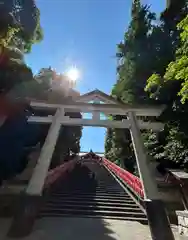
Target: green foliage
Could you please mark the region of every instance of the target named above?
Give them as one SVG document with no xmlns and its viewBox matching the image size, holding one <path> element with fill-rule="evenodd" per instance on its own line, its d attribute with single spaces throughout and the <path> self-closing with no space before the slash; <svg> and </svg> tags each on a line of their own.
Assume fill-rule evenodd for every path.
<svg viewBox="0 0 188 240">
<path fill-rule="evenodd" d="M 176 57 L 175 61 L 171 62 L 168 66 L 166 70 L 166 72 L 164 76 L 165 81 L 173 80 L 177 80 L 182 82 L 181 84 L 181 88 L 178 94 L 181 98 L 182 103 L 186 103 L 185 102 L 188 98 L 188 51 L 188 16 L 178 24 L 178 30 L 180 30 L 182 31 L 180 35 L 181 41 L 180 47 L 177 49 L 176 53 Z"/>
<path fill-rule="evenodd" d="M 150 78 L 147 80 L 147 84 L 145 90 L 149 92 L 151 97 L 155 97 L 158 93 L 160 89 L 160 88 L 165 87 L 166 83 L 170 80 L 175 81 L 181 81 L 181 88 L 178 94 L 181 98 L 182 103 L 186 103 L 185 102 L 188 98 L 188 57 L 187 59 L 188 53 L 188 17 L 184 19 L 178 24 L 177 29 L 182 31 L 180 35 L 180 41 L 181 39 L 180 47 L 176 50 L 175 60 L 169 63 L 166 69 L 166 71 L 162 77 L 158 74 L 152 74 Z"/>
<path fill-rule="evenodd" d="M 168 167 L 174 164 L 177 167 L 187 168 L 187 158 L 188 154 L 187 149 L 188 145 L 188 135 L 186 123 L 188 119 L 187 89 L 188 71 L 188 60 L 187 62 L 188 45 L 187 41 L 188 37 L 187 33 L 188 19 L 187 17 L 183 18 L 185 15 L 181 10 L 179 17 L 174 18 L 175 20 L 171 21 L 171 29 L 173 25 L 173 34 L 170 34 L 169 40 L 170 38 L 169 44 L 173 43 L 175 45 L 171 45 L 172 53 L 174 54 L 170 61 L 166 64 L 164 64 L 165 68 L 164 70 L 158 68 L 154 69 L 156 73 L 151 75 L 148 79 L 145 89 L 150 95 L 151 98 L 163 103 L 167 106 L 165 111 L 161 117 L 161 119 L 166 125 L 165 129 L 161 133 L 152 135 L 154 139 L 147 138 L 146 143 L 150 153 L 154 159 L 162 163 Z M 173 21 L 177 24 L 176 29 L 173 24 Z M 177 19 L 181 20 L 178 24 Z M 162 61 L 165 57 L 161 56 Z M 185 5 L 184 10 L 185 12 L 186 7 Z M 181 17 L 184 19 L 180 19 L 180 15 Z"/>
<path fill-rule="evenodd" d="M 33 35 L 29 35 L 21 26 L 13 24 L 11 17 L 7 16 L 0 18 L 0 53 L 1 57 L 0 76 L 0 91 L 6 93 L 11 91 L 18 95 L 23 96 L 25 93 L 25 96 L 30 93 L 33 93 L 35 89 L 40 90 L 37 87 L 36 81 L 34 81 L 32 72 L 30 68 L 24 64 L 24 59 L 23 52 L 30 52 L 31 47 L 34 43 L 42 40 L 43 36 L 42 29 L 40 25 L 40 12 L 38 8 L 33 8 L 32 11 L 36 11 L 37 22 L 35 31 L 34 31 Z M 34 14 L 31 14 L 31 17 L 34 17 Z"/>
<path fill-rule="evenodd" d="M 110 151 L 112 148 L 112 142 L 113 130 L 111 129 L 107 129 L 105 143 L 105 149 L 106 157 L 111 159 L 110 154 L 109 156 Z"/>
<path fill-rule="evenodd" d="M 59 81 L 59 76 L 63 82 L 63 76 L 58 74 L 50 67 L 48 68 L 42 68 L 39 73 L 35 75 L 35 84 L 33 84 L 33 97 L 37 100 L 42 100 L 51 103 L 62 104 L 66 102 L 71 96 L 66 97 L 66 89 L 63 88 L 63 86 L 54 89 L 52 85 L 53 81 Z M 82 127 L 78 126 L 68 127 L 70 126 L 63 126 L 60 131 L 59 137 L 57 141 L 54 153 L 52 159 L 52 163 L 51 168 L 55 167 L 63 162 L 67 157 L 68 159 L 71 153 L 76 154 L 80 153 L 80 141 L 82 134 Z M 66 116 L 70 116 L 72 118 L 81 118 L 81 113 L 65 113 Z M 43 140 L 46 136 L 49 128 L 45 128 L 44 133 Z M 48 113 L 44 114 L 48 116 Z M 55 113 L 49 113 L 50 115 Z M 37 113 L 40 114 L 42 113 Z"/>
<path fill-rule="evenodd" d="M 166 104 L 166 109 L 160 117 L 160 121 L 164 122 L 165 126 L 164 130 L 158 133 L 150 131 L 143 131 L 143 137 L 144 143 L 152 159 L 164 164 L 166 168 L 171 166 L 182 167 L 187 167 L 187 154 L 188 132 L 186 124 L 188 120 L 187 91 L 187 56 L 188 34 L 187 27 L 187 4 L 185 0 L 176 1 L 172 1 L 168 8 L 161 14 L 160 22 L 155 23 L 155 14 L 151 13 L 147 6 L 142 6 L 138 0 L 134 0 L 132 10 L 132 18 L 127 31 L 124 35 L 124 39 L 117 45 L 117 55 L 118 60 L 117 73 L 117 81 L 112 90 L 112 95 L 119 101 L 133 104 L 137 103 L 142 104 Z M 115 161 L 124 159 L 124 156 L 129 161 L 133 163 L 133 167 L 136 171 L 134 160 L 134 156 L 128 131 L 120 131 L 113 130 L 107 133 L 105 151 L 110 160 Z M 124 132 L 124 138 L 120 137 Z"/>
<path fill-rule="evenodd" d="M 151 59 L 150 54 L 151 50 L 150 39 L 150 32 L 152 31 L 153 27 L 152 23 L 155 19 L 155 14 L 151 13 L 147 6 L 142 6 L 139 1 L 134 1 L 132 8 L 132 19 L 123 40 L 117 46 L 117 56 L 119 63 L 117 67 L 117 82 L 112 90 L 112 95 L 116 97 L 120 101 L 126 103 L 146 103 L 151 102 L 144 90 L 145 85 L 147 77 L 149 77 L 152 72 L 150 68 L 149 69 Z M 111 131 L 111 135 L 107 131 L 106 149 L 105 147 L 106 155 L 110 160 L 114 161 L 131 172 L 135 172 L 135 158 L 133 152 L 129 130 L 121 130 L 115 129 Z M 118 118 L 122 119 L 122 116 L 116 116 L 116 120 Z"/>
<path fill-rule="evenodd" d="M 2 92 L 12 99 L 21 98 L 21 99 L 30 98 L 37 100 L 42 100 L 50 103 L 53 99 L 53 103 L 63 103 L 68 100 L 66 96 L 63 87 L 60 92 L 52 89 L 52 83 L 54 75 L 54 71 L 50 68 L 45 68 L 41 69 L 40 73 L 33 77 L 32 70 L 23 63 L 18 64 L 17 61 L 7 61 L 9 62 L 1 67 L 0 76 L 0 91 Z M 59 137 L 53 158 L 53 162 L 52 166 L 54 167 L 61 163 L 67 157 L 72 153 L 78 153 L 80 150 L 80 140 L 82 132 L 82 128 L 78 126 L 72 127 L 65 126 L 61 129 Z M 40 124 L 40 130 L 44 133 L 40 137 L 39 141 L 43 143 L 47 135 L 49 128 Z M 66 113 L 66 115 L 73 117 L 81 117 L 81 113 Z M 35 114 L 38 116 L 41 114 L 44 116 L 50 115 L 55 113 L 48 112 L 45 113 L 39 112 Z"/>
<path fill-rule="evenodd" d="M 9 26 L 5 29 L 6 28 L 2 29 L 1 28 L 0 35 L 0 46 L 4 48 L 8 47 L 11 42 L 13 37 L 14 37 L 17 32 L 18 34 L 19 29 L 14 27 Z"/>
<path fill-rule="evenodd" d="M 16 47 L 23 51 L 24 53 L 28 53 L 31 51 L 32 45 L 39 42 L 43 40 L 43 31 L 40 22 L 40 12 L 38 8 L 33 8 L 32 12 L 33 11 L 36 11 L 36 19 L 37 21 L 36 28 L 32 35 L 27 33 L 21 26 L 16 26 L 12 23 L 12 19 L 11 18 L 7 18 L 7 20 L 0 19 L 0 46 L 7 47 Z M 31 17 L 35 17 L 33 13 Z"/>
<path fill-rule="evenodd" d="M 157 92 L 158 92 L 161 85 L 163 81 L 163 80 L 159 74 L 152 74 L 148 79 L 147 84 L 145 88 L 145 91 L 150 92 L 150 96 L 151 98 L 155 98 L 155 94 L 157 94 Z"/>
<path fill-rule="evenodd" d="M 1 66 L 0 71 L 0 91 L 5 93 L 7 94 L 11 92 L 14 92 L 15 88 L 18 88 L 22 83 L 26 82 L 30 82 L 33 80 L 33 76 L 32 72 L 30 68 L 24 64 L 20 63 L 19 65 L 17 62 L 12 61 L 7 64 L 3 66 Z"/>
<path fill-rule="evenodd" d="M 60 132 L 59 137 L 57 141 L 54 153 L 52 158 L 52 162 L 51 167 L 53 168 L 57 166 L 63 162 L 64 160 L 68 159 L 71 154 L 78 154 L 80 151 L 80 140 L 82 133 L 82 129 L 81 127 L 73 126 L 75 127 L 62 126 Z M 79 113 L 78 112 L 76 115 L 78 118 L 82 116 Z M 71 116 L 71 114 L 67 114 L 70 116 Z"/>
<path fill-rule="evenodd" d="M 28 36 L 28 34 L 24 33 L 21 29 L 20 31 L 17 36 L 17 37 L 22 39 L 24 46 L 24 52 L 27 53 L 31 52 L 32 46 L 33 44 L 38 43 L 42 41 L 44 36 L 43 35 L 43 30 L 40 23 L 40 12 L 38 8 L 37 10 L 37 23 L 36 28 L 32 36 Z"/>
</svg>

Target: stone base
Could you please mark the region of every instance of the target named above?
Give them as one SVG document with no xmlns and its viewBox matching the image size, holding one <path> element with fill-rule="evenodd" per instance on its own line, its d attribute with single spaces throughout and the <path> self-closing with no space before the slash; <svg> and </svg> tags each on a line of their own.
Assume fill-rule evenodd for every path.
<svg viewBox="0 0 188 240">
<path fill-rule="evenodd" d="M 164 205 L 162 201 L 160 200 L 146 200 L 144 201 L 148 219 L 149 224 L 152 238 L 154 240 L 173 240 L 175 239 L 171 229 L 170 223 L 166 213 Z"/>
<path fill-rule="evenodd" d="M 178 220 L 178 224 L 179 234 L 188 237 L 188 211 L 186 210 L 182 211 L 176 211 L 176 213 Z"/>
<path fill-rule="evenodd" d="M 18 205 L 16 211 L 15 215 L 12 222 L 11 226 L 8 233 L 8 237 L 13 237 L 17 238 L 26 236 L 31 233 L 35 219 L 38 213 L 38 210 L 42 201 L 42 197 L 40 196 L 33 196 L 25 194 L 22 194 Z"/>
</svg>

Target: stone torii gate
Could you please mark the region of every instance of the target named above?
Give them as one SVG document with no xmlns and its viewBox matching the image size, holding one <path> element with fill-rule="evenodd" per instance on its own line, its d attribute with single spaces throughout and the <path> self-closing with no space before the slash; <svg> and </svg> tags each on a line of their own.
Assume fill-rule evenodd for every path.
<svg viewBox="0 0 188 240">
<path fill-rule="evenodd" d="M 124 104 L 120 103 L 110 96 L 98 90 L 93 91 L 80 96 L 76 99 L 65 104 L 52 104 L 37 102 L 31 102 L 31 106 L 35 109 L 49 109 L 57 111 L 54 116 L 41 117 L 39 116 L 32 116 L 27 120 L 32 123 L 39 123 L 43 124 L 50 123 L 51 125 L 36 166 L 25 192 L 26 198 L 34 198 L 39 197 L 42 195 L 44 183 L 46 178 L 61 126 L 63 125 L 74 126 L 94 126 L 110 128 L 130 129 L 131 136 L 139 172 L 144 191 L 144 199 L 148 218 L 153 239 L 168 240 L 174 239 L 165 210 L 159 196 L 156 183 L 151 175 L 148 164 L 147 155 L 145 152 L 143 143 L 141 136 L 140 129 L 152 129 L 157 132 L 163 128 L 163 124 L 159 122 L 147 122 L 137 119 L 137 117 L 144 116 L 160 116 L 165 107 L 163 106 L 149 106 Z M 83 118 L 72 118 L 64 114 L 67 112 L 79 112 L 83 113 Z M 125 116 L 125 119 L 121 120 L 109 120 L 108 116 L 119 115 Z M 84 119 L 84 113 L 92 113 L 92 119 Z M 107 116 L 105 120 L 100 118 L 101 113 Z M 12 226 L 14 226 L 14 221 Z"/>
</svg>

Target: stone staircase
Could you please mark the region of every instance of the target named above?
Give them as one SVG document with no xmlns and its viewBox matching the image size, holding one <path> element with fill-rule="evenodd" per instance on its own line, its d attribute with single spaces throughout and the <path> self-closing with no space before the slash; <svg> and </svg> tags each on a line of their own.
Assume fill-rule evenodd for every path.
<svg viewBox="0 0 188 240">
<path fill-rule="evenodd" d="M 70 216 L 100 218 L 107 218 L 112 219 L 127 220 L 138 221 L 143 223 L 147 223 L 147 219 L 144 213 L 141 209 L 135 202 L 113 177 L 105 168 L 105 167 L 96 162 L 92 160 L 85 160 L 77 166 L 73 172 L 69 174 L 69 178 L 65 181 L 59 180 L 58 185 L 52 189 L 50 193 L 44 206 L 39 214 L 39 217 L 66 217 Z"/>
</svg>

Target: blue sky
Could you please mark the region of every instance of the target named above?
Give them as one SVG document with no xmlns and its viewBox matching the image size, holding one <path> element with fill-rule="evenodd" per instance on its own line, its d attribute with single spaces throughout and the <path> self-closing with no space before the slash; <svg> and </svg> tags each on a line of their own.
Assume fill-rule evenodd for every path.
<svg viewBox="0 0 188 240">
<path fill-rule="evenodd" d="M 41 24 L 44 30 L 44 39 L 41 43 L 34 46 L 31 53 L 26 57 L 27 64 L 32 67 L 34 74 L 41 68 L 51 66 L 62 72 L 66 71 L 71 65 L 76 65 L 81 72 L 81 78 L 77 85 L 77 89 L 82 93 L 90 91 L 97 88 L 109 94 L 112 87 L 116 80 L 116 61 L 115 57 L 116 49 L 116 44 L 121 41 L 129 23 L 130 19 L 131 0 L 36 0 L 38 6 L 41 12 Z M 91 148 L 95 151 L 104 151 L 104 143 L 105 129 L 101 128 L 87 128 L 83 129 L 83 136 L 81 140 L 81 149 L 86 152 Z M 156 12 L 160 12 L 164 8 L 166 0 L 145 0 L 141 2 L 151 4 L 151 9 Z"/>
</svg>

